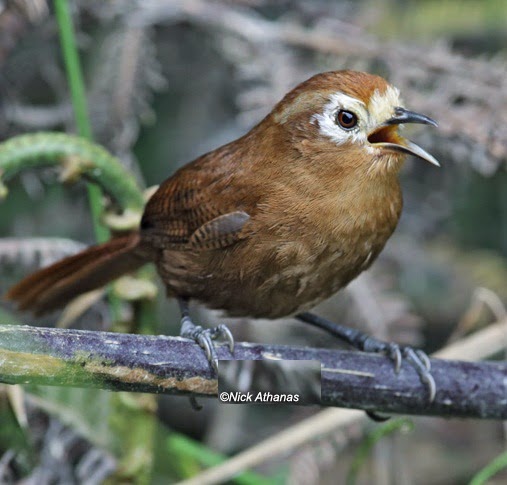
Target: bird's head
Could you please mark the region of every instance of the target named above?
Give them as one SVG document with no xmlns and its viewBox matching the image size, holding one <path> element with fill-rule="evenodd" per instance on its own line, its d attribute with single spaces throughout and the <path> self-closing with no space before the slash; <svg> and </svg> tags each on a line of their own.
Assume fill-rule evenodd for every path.
<svg viewBox="0 0 507 485">
<path fill-rule="evenodd" d="M 313 156 L 324 160 L 329 164 L 334 156 L 335 163 L 359 167 L 367 173 L 397 173 L 406 155 L 410 154 L 438 166 L 438 161 L 419 146 L 400 135 L 399 131 L 404 123 L 418 123 L 437 126 L 436 122 L 427 116 L 404 109 L 398 90 L 381 77 L 361 72 L 351 71 L 333 71 L 319 74 L 306 81 L 287 94 L 272 112 L 271 119 L 291 135 L 291 143 L 306 156 Z"/>
</svg>

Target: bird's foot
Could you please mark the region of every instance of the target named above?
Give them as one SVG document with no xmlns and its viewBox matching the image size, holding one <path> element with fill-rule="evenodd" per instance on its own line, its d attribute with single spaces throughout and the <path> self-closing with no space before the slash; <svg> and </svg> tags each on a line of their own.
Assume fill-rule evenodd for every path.
<svg viewBox="0 0 507 485">
<path fill-rule="evenodd" d="M 214 341 L 222 337 L 228 344 L 230 352 L 234 353 L 234 339 L 232 334 L 226 325 L 222 324 L 212 328 L 205 328 L 194 324 L 188 315 L 183 315 L 181 322 L 181 327 L 180 336 L 194 340 L 205 352 L 207 358 L 216 372 L 218 372 L 218 359 Z"/>
<path fill-rule="evenodd" d="M 415 349 L 409 346 L 404 346 L 391 342 L 385 342 L 362 333 L 362 338 L 357 339 L 359 344 L 358 349 L 367 352 L 371 352 L 384 354 L 393 361 L 396 373 L 400 372 L 402 361 L 404 359 L 412 366 L 419 376 L 420 380 L 424 383 L 428 391 L 428 399 L 430 403 L 434 400 L 436 392 L 436 385 L 433 377 L 431 373 L 431 363 L 427 354 L 419 349 Z"/>
<path fill-rule="evenodd" d="M 431 368 L 430 360 L 426 353 L 420 350 L 407 346 L 401 346 L 395 343 L 384 342 L 356 329 L 335 323 L 311 313 L 310 312 L 298 314 L 297 318 L 302 321 L 325 330 L 335 336 L 348 343 L 358 350 L 369 352 L 378 353 L 386 355 L 393 361 L 396 374 L 400 371 L 403 358 L 413 367 L 428 390 L 428 399 L 430 404 L 434 399 L 436 392 L 436 385 L 433 377 L 430 372 Z"/>
<path fill-rule="evenodd" d="M 234 351 L 234 338 L 227 326 L 222 324 L 212 328 L 206 329 L 200 326 L 194 324 L 189 314 L 189 306 L 188 299 L 182 298 L 178 298 L 181 314 L 181 323 L 180 336 L 194 340 L 200 347 L 204 349 L 207 358 L 216 373 L 218 373 L 218 360 L 214 340 L 222 337 L 227 341 L 231 355 Z M 190 403 L 193 409 L 197 411 L 203 409 L 194 396 L 190 396 Z"/>
</svg>

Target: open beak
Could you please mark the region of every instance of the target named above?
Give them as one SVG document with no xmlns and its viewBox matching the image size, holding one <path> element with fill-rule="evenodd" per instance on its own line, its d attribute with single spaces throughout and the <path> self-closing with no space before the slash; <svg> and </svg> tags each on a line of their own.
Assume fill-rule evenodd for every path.
<svg viewBox="0 0 507 485">
<path fill-rule="evenodd" d="M 396 107 L 394 116 L 383 123 L 379 126 L 368 136 L 368 140 L 373 146 L 388 149 L 413 155 L 423 160 L 425 160 L 439 167 L 440 163 L 431 155 L 414 143 L 399 136 L 395 127 L 400 124 L 409 123 L 418 123 L 431 125 L 437 127 L 436 121 L 424 115 L 407 110 L 401 107 Z"/>
</svg>

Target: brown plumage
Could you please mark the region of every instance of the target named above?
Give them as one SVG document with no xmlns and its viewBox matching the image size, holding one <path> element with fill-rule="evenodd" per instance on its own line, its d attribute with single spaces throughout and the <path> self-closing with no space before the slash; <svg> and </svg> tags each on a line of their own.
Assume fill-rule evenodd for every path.
<svg viewBox="0 0 507 485">
<path fill-rule="evenodd" d="M 229 315 L 274 318 L 301 312 L 333 294 L 371 265 L 396 227 L 403 206 L 397 175 L 407 152 L 436 163 L 431 156 L 398 135 L 397 125 L 404 122 L 435 123 L 427 117 L 401 109 L 397 91 L 380 77 L 352 71 L 339 71 L 316 75 L 287 94 L 268 116 L 242 138 L 202 156 L 179 170 L 163 183 L 147 204 L 139 232 L 89 249 L 29 276 L 9 291 L 7 298 L 18 302 L 21 309 L 42 313 L 64 305 L 77 295 L 103 285 L 124 273 L 135 270 L 146 262 L 154 262 L 170 296 L 201 301 L 210 307 L 225 310 Z"/>
<path fill-rule="evenodd" d="M 75 255 L 66 258 L 25 278 L 8 292 L 6 298 L 17 302 L 20 310 L 29 310 L 38 316 L 61 307 L 78 295 L 95 289 L 105 285 L 110 281 L 127 273 L 134 271 L 146 263 L 146 260 L 138 255 L 139 233 L 114 239 L 104 244 L 91 247 Z"/>
</svg>

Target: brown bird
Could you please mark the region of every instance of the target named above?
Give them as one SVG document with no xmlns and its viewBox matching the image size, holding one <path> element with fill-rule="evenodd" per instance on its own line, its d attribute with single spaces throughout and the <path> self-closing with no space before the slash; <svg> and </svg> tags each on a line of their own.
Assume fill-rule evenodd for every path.
<svg viewBox="0 0 507 485">
<path fill-rule="evenodd" d="M 305 312 L 343 287 L 373 263 L 396 227 L 402 208 L 402 198 L 398 174 L 408 153 L 438 165 L 432 156 L 398 134 L 399 125 L 406 123 L 436 124 L 431 118 L 404 109 L 397 89 L 378 76 L 355 71 L 337 71 L 315 75 L 288 93 L 263 120 L 243 137 L 202 156 L 180 169 L 163 183 L 147 204 L 139 231 L 90 248 L 27 277 L 9 291 L 6 297 L 19 303 L 19 308 L 41 314 L 63 306 L 79 294 L 95 289 L 149 262 L 154 262 L 170 296 L 179 299 L 182 315 L 182 335 L 195 339 L 206 351 L 211 363 L 216 363 L 216 354 L 211 340 L 220 336 L 227 338 L 233 351 L 233 337 L 224 325 L 205 330 L 193 324 L 188 314 L 188 301 L 196 300 L 230 315 L 274 319 L 290 315 L 329 330 L 360 349 L 388 353 L 400 367 L 402 353 L 413 364 L 429 387 L 430 400 L 435 392 L 426 354 L 373 339 L 355 330 L 337 325 Z"/>
</svg>

